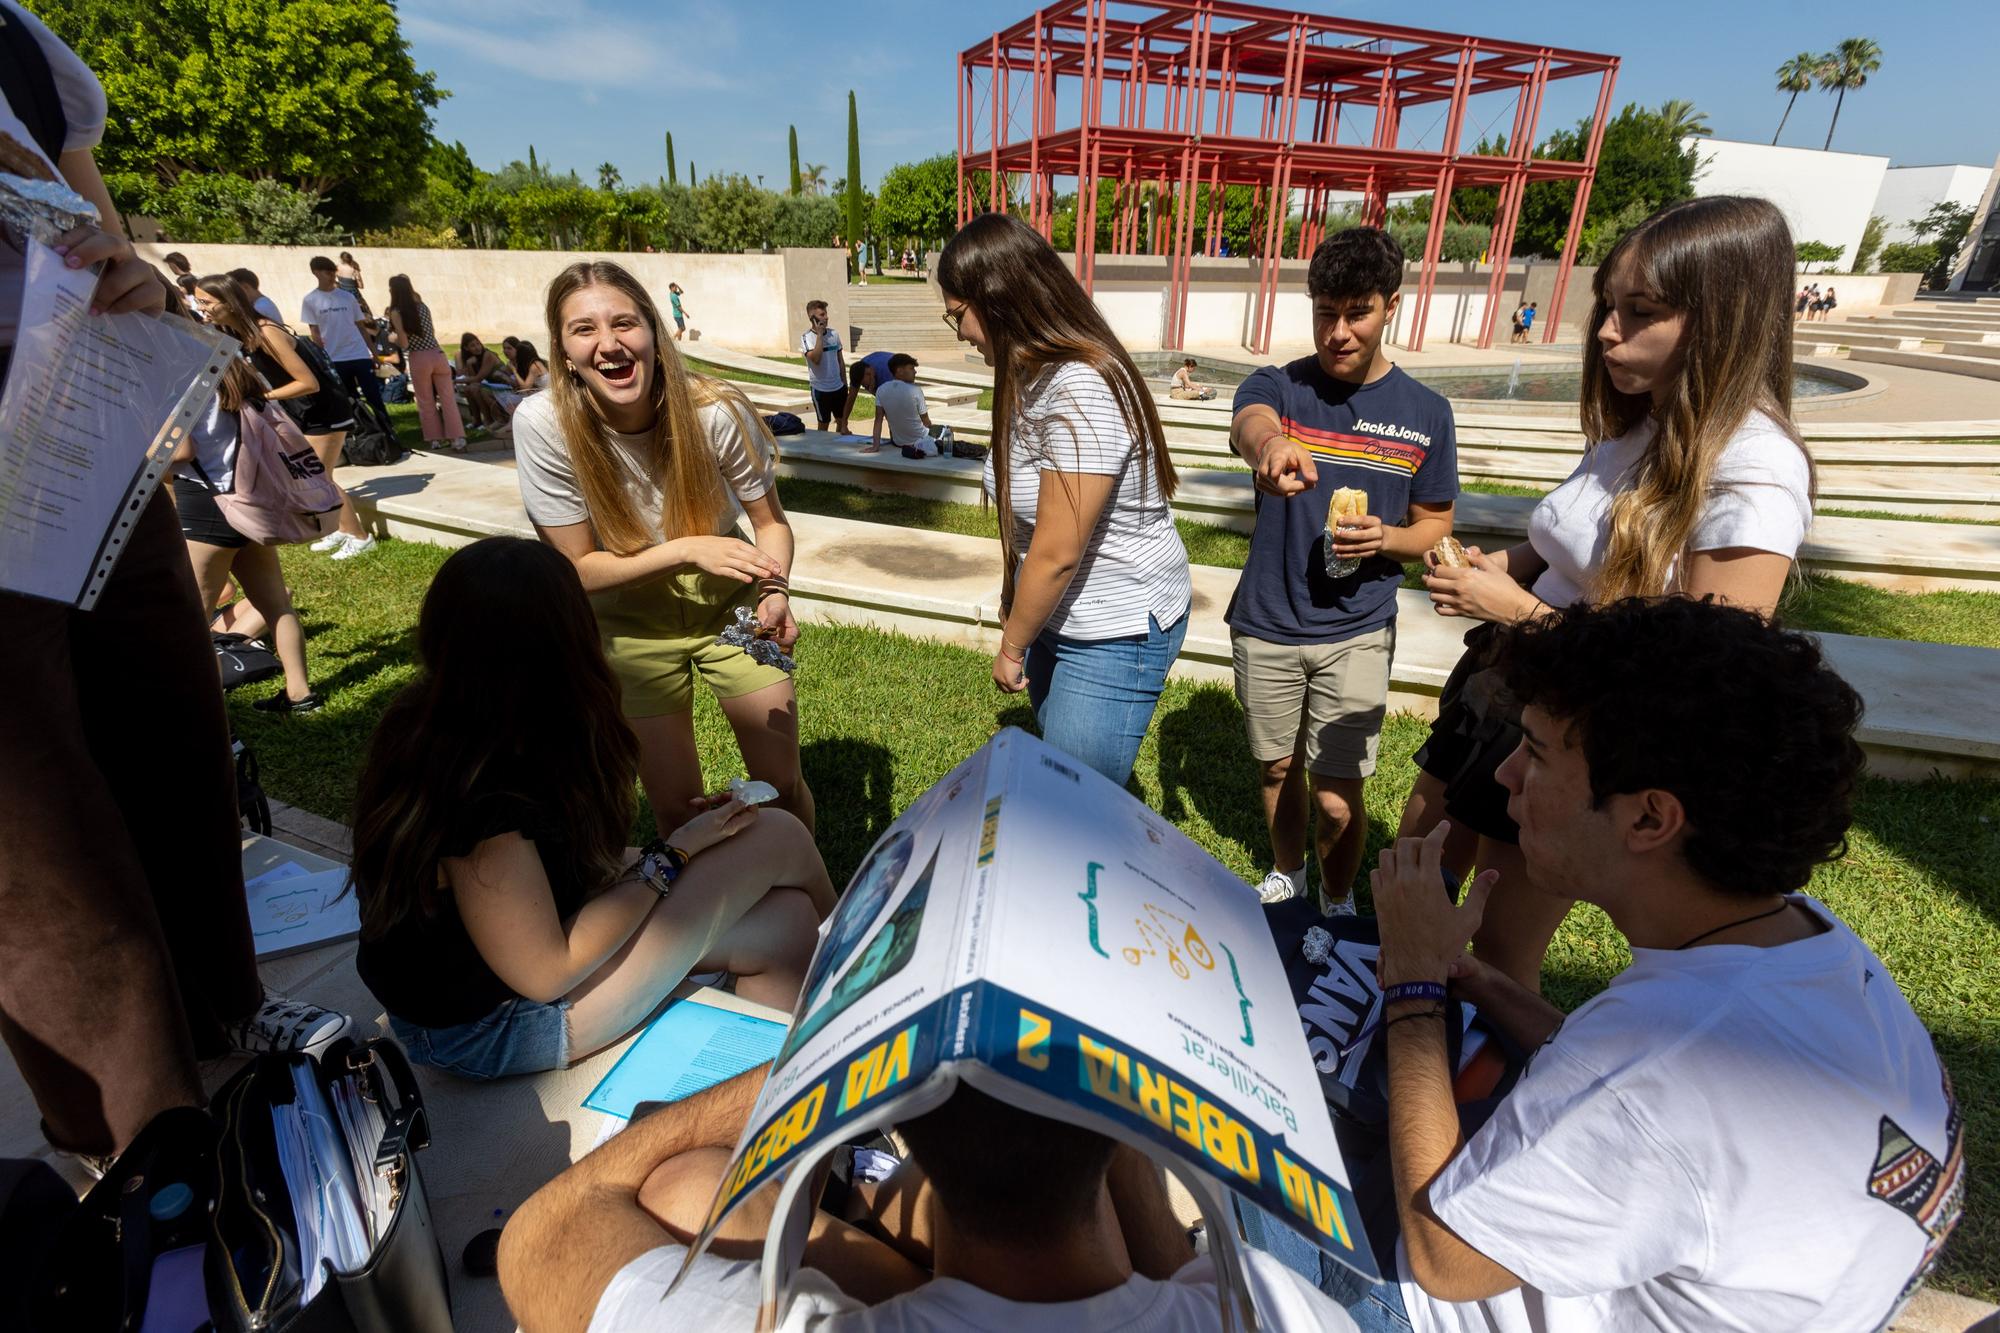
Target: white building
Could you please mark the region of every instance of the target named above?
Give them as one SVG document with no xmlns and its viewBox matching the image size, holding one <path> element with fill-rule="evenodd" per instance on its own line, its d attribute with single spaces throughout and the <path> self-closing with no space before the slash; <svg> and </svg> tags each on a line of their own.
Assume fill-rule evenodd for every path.
<svg viewBox="0 0 2000 1333">
<path fill-rule="evenodd" d="M 1796 242 L 1817 241 L 1841 248 L 1841 260 L 1832 267 L 1838 272 L 1851 262 L 1883 184 L 1890 160 L 1884 157 L 1693 137 L 1682 141 L 1696 148 L 1700 165 L 1693 187 L 1698 196 L 1734 194 L 1766 198 L 1784 213 Z"/>
<path fill-rule="evenodd" d="M 1977 209 L 1991 174 L 1991 168 L 1959 164 L 1891 167 L 1885 174 L 1872 211 L 1885 220 L 1885 243 L 1912 242 L 1918 240 L 1910 226 L 1938 203 L 1953 203 Z"/>
</svg>

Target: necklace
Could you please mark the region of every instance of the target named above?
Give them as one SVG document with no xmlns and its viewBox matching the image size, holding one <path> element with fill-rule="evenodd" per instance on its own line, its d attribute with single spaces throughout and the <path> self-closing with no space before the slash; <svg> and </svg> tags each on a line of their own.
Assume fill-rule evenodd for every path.
<svg viewBox="0 0 2000 1333">
<path fill-rule="evenodd" d="M 1791 905 L 1788 899 L 1776 907 L 1717 926 L 1701 933 L 1676 946 L 1674 951 L 1684 950 L 1706 939 L 1730 929 L 1774 916 L 1786 910 Z"/>
</svg>

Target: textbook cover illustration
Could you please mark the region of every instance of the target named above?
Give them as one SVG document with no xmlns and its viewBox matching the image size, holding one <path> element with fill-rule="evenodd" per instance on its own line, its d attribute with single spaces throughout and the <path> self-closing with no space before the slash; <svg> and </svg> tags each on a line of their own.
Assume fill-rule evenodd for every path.
<svg viewBox="0 0 2000 1333">
<path fill-rule="evenodd" d="M 746 1197 L 783 1179 L 764 1262 L 764 1320 L 769 1323 L 803 1244 L 815 1165 L 839 1143 L 938 1106 L 962 1080 L 1035 1113 L 1072 1121 L 1132 1143 L 1180 1177 L 1210 1215 L 1210 1240 L 1225 1289 L 1239 1276 L 1224 1189 L 1259 1204 L 1344 1264 L 1377 1277 L 1278 953 L 1253 892 L 1159 815 L 1095 772 L 1024 732 L 1007 728 L 920 798 L 882 835 L 850 882 L 816 952 L 793 1021 L 689 1259 Z"/>
</svg>

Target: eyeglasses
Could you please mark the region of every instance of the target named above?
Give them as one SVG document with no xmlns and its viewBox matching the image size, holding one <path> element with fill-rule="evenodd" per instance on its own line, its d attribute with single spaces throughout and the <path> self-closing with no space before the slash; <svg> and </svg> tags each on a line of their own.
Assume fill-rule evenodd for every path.
<svg viewBox="0 0 2000 1333">
<path fill-rule="evenodd" d="M 943 321 L 951 330 L 955 336 L 959 335 L 963 320 L 968 312 L 969 307 L 961 304 L 956 310 L 947 307 L 941 317 Z"/>
</svg>

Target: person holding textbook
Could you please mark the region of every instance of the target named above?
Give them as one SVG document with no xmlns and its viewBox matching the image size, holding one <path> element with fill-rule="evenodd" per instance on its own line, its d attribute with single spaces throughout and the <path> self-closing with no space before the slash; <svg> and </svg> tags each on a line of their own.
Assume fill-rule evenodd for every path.
<svg viewBox="0 0 2000 1333">
<path fill-rule="evenodd" d="M 1374 773 L 1387 700 L 1403 561 L 1415 562 L 1450 531 L 1458 486 L 1453 415 L 1448 402 L 1389 361 L 1382 341 L 1398 302 L 1404 264 L 1401 247 L 1386 231 L 1356 227 L 1331 235 L 1316 248 L 1306 278 L 1312 303 L 1314 355 L 1254 372 L 1235 393 L 1231 446 L 1255 472 L 1256 517 L 1249 554 L 1228 609 L 1237 697 L 1244 711 L 1275 863 L 1257 891 L 1266 903 L 1305 893 L 1307 815 L 1318 814 L 1313 847 L 1320 866 L 1323 907 L 1352 912 L 1351 890 L 1367 835 L 1362 785 Z M 1354 507 L 1356 491 L 1366 496 L 1359 516 L 1328 516 L 1336 498 Z"/>
<path fill-rule="evenodd" d="M 1188 558 L 1169 509 L 1177 481 L 1151 391 L 1096 307 L 1044 239 L 1026 224 L 1002 212 L 978 217 L 957 232 L 937 262 L 946 320 L 958 338 L 978 349 L 995 371 L 992 445 L 984 485 L 997 502 L 1002 543 L 1001 643 L 993 658 L 992 681 L 1004 694 L 1027 692 L 1045 739 L 1122 785 L 1128 779 L 1167 676 L 1186 635 L 1192 595 Z"/>
<path fill-rule="evenodd" d="M 1624 236 L 1597 271 L 1584 354 L 1580 411 L 1587 452 L 1571 476 L 1531 511 L 1526 541 L 1495 553 L 1469 547 L 1466 567 L 1430 566 L 1425 582 L 1439 614 L 1482 622 L 1465 637 L 1467 650 L 1445 684 L 1429 737 L 1414 757 L 1420 772 L 1402 816 L 1401 836 L 1422 836 L 1448 814 L 1454 830 L 1444 862 L 1460 879 L 1473 864 L 1500 876 L 1474 948 L 1482 959 L 1530 989 L 1538 989 L 1542 958 L 1570 903 L 1533 885 L 1495 772 L 1519 741 L 1518 709 L 1501 689 L 1486 657 L 1500 628 L 1581 602 L 1597 604 L 1627 596 L 1711 597 L 1769 616 L 1777 606 L 1812 518 L 1814 482 L 1811 460 L 1792 421 L 1791 239 L 1782 214 L 1766 200 L 1714 195 L 1668 206 Z"/>
<path fill-rule="evenodd" d="M 733 729 L 749 775 L 778 789 L 777 804 L 812 829 L 815 804 L 800 767 L 796 692 L 790 675 L 716 639 L 741 609 L 750 610 L 759 629 L 788 651 L 799 636 L 787 593 L 795 539 L 775 489 L 774 444 L 758 414 L 734 386 L 686 371 L 649 294 L 627 270 L 611 262 L 576 262 L 549 284 L 545 305 L 554 361 L 549 389 L 524 401 L 514 419 L 517 474 L 524 506 L 540 537 L 570 559 L 592 600 L 607 656 L 621 685 L 624 713 L 641 741 L 640 773 L 660 828 L 685 823 L 704 790 L 692 718 L 696 679 L 705 680 Z M 753 539 L 743 538 L 738 520 L 747 518 Z"/>
</svg>

